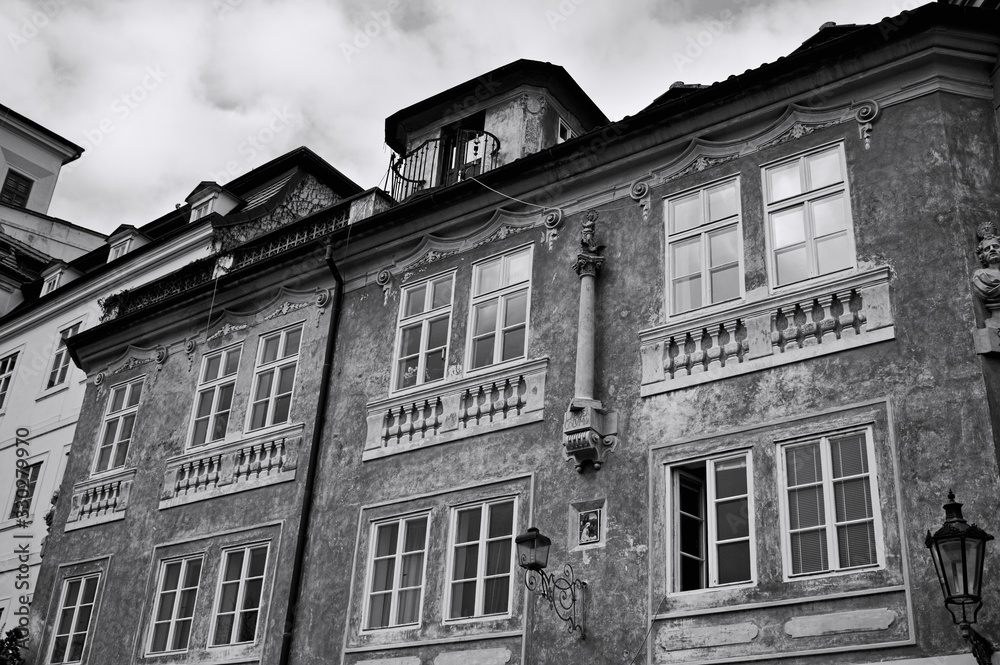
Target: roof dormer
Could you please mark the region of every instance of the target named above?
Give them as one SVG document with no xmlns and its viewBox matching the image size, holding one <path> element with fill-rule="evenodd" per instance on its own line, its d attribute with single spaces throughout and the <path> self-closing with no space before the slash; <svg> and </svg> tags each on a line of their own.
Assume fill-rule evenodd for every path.
<svg viewBox="0 0 1000 665">
<path fill-rule="evenodd" d="M 107 242 L 109 248 L 108 263 L 117 260 L 129 252 L 134 250 L 148 243 L 149 239 L 136 229 L 136 227 L 129 225 L 121 225 L 108 237 Z"/>
<path fill-rule="evenodd" d="M 202 181 L 185 200 L 191 206 L 191 214 L 190 221 L 194 222 L 212 213 L 216 213 L 224 216 L 240 203 L 240 199 L 229 192 L 215 182 Z"/>
<path fill-rule="evenodd" d="M 42 281 L 42 285 L 39 293 L 39 297 L 43 297 L 81 276 L 81 273 L 74 269 L 64 261 L 59 260 L 55 260 L 42 271 L 39 276 Z"/>
<path fill-rule="evenodd" d="M 396 112 L 385 121 L 385 141 L 398 155 L 391 165 L 393 197 L 400 202 L 415 193 L 467 179 L 579 136 L 608 123 L 608 119 L 561 66 L 529 60 L 519 60 Z"/>
</svg>

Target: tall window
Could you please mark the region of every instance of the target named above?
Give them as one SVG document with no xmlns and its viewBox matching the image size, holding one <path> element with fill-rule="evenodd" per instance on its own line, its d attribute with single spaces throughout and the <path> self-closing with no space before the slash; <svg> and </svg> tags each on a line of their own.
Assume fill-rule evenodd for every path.
<svg viewBox="0 0 1000 665">
<path fill-rule="evenodd" d="M 39 461 L 16 470 L 15 491 L 15 498 L 9 516 L 10 520 L 29 514 L 43 462 Z"/>
<path fill-rule="evenodd" d="M 23 208 L 26 206 L 33 183 L 31 179 L 9 168 L 0 193 L 0 203 L 4 203 L 11 206 Z"/>
<path fill-rule="evenodd" d="M 741 293 L 740 213 L 738 179 L 728 181 L 668 199 L 666 203 L 668 286 L 671 315 L 718 303 L 739 298 Z"/>
<path fill-rule="evenodd" d="M 816 440 L 786 445 L 782 449 L 783 473 L 787 503 L 787 509 L 784 523 L 787 552 L 787 568 L 791 575 L 802 575 L 877 565 L 879 560 L 876 532 L 879 519 L 877 498 L 873 492 L 873 477 L 870 466 L 870 431 L 860 431 L 820 438 Z"/>
<path fill-rule="evenodd" d="M 131 238 L 127 239 L 117 243 L 110 248 L 108 262 L 114 261 L 127 253 L 131 243 Z"/>
<path fill-rule="evenodd" d="M 80 323 L 76 323 L 60 332 L 60 339 L 54 356 L 46 386 L 47 389 L 63 384 L 66 380 L 69 368 L 70 360 L 68 349 L 66 347 L 66 340 L 79 332 L 80 327 Z"/>
<path fill-rule="evenodd" d="M 42 286 L 41 295 L 45 295 L 57 289 L 59 285 L 62 273 L 60 270 L 45 279 Z"/>
<path fill-rule="evenodd" d="M 371 629 L 414 624 L 419 623 L 423 584 L 424 563 L 427 544 L 427 514 L 376 524 L 371 558 L 369 567 L 371 583 L 368 598 L 367 628 Z"/>
<path fill-rule="evenodd" d="M 287 422 L 289 418 L 291 400 L 295 377 L 302 330 L 302 325 L 262 337 L 260 341 L 250 413 L 250 430 Z"/>
<path fill-rule="evenodd" d="M 237 346 L 204 356 L 196 399 L 191 446 L 197 446 L 224 439 L 230 417 L 236 379 L 241 353 L 241 347 Z"/>
<path fill-rule="evenodd" d="M 748 471 L 748 454 L 742 454 L 688 463 L 672 467 L 673 569 L 673 591 L 686 591 L 751 582 L 754 578 L 753 515 L 751 477 Z"/>
<path fill-rule="evenodd" d="M 50 663 L 76 663 L 81 661 L 89 632 L 99 579 L 99 574 L 65 580 L 63 589 Z"/>
<path fill-rule="evenodd" d="M 454 275 L 450 274 L 407 287 L 403 291 L 397 340 L 396 390 L 441 379 L 445 372 L 451 316 Z"/>
<path fill-rule="evenodd" d="M 224 552 L 212 641 L 212 646 L 253 642 L 256 638 L 258 621 L 260 612 L 268 550 L 268 545 L 258 545 Z"/>
<path fill-rule="evenodd" d="M 0 359 L 0 410 L 6 405 L 6 400 L 12 379 L 18 354 L 16 352 Z"/>
<path fill-rule="evenodd" d="M 202 568 L 202 556 L 197 556 L 166 562 L 161 567 L 149 653 L 182 651 L 187 649 L 190 637 L 195 606 Z"/>
<path fill-rule="evenodd" d="M 136 415 L 144 381 L 139 380 L 131 383 L 123 384 L 113 387 L 109 399 L 102 437 L 94 472 L 100 472 L 124 466 L 133 432 Z"/>
<path fill-rule="evenodd" d="M 528 308 L 532 261 L 531 247 L 527 247 L 508 254 L 474 265 L 471 313 L 470 369 L 476 369 L 499 363 L 524 357 L 526 352 L 526 339 L 528 328 Z"/>
<path fill-rule="evenodd" d="M 514 500 L 510 499 L 459 508 L 452 511 L 452 562 L 449 594 L 450 604 L 449 618 L 455 619 L 508 613 L 510 607 L 513 529 L 515 510 Z"/>
<path fill-rule="evenodd" d="M 846 170 L 842 145 L 838 145 L 802 155 L 764 168 L 766 206 L 771 254 L 773 284 L 780 286 L 854 267 L 855 262 L 850 209 L 846 186 Z"/>
</svg>

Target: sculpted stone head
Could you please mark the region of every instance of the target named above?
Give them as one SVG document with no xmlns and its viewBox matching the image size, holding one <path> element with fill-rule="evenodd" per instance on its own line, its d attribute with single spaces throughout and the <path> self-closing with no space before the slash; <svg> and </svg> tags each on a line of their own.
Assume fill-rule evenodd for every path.
<svg viewBox="0 0 1000 665">
<path fill-rule="evenodd" d="M 1000 264 L 1000 233 L 997 228 L 993 223 L 983 223 L 977 230 L 977 236 L 979 240 L 976 251 L 976 255 L 985 269 Z"/>
</svg>

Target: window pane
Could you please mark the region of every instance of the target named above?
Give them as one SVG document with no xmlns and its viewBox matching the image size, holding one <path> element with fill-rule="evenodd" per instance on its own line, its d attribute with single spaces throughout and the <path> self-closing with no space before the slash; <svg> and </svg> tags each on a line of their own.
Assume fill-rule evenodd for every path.
<svg viewBox="0 0 1000 665">
<path fill-rule="evenodd" d="M 702 222 L 701 217 L 702 213 L 700 193 L 696 192 L 682 198 L 670 201 L 668 205 L 668 212 L 670 224 L 670 233 L 675 233 L 699 226 Z"/>
<path fill-rule="evenodd" d="M 255 392 L 255 400 L 260 400 L 268 398 L 271 393 L 271 388 L 273 379 L 274 371 L 271 370 L 260 374 L 258 376 L 257 388 Z"/>
<path fill-rule="evenodd" d="M 524 323 L 526 319 L 526 314 L 527 292 L 521 292 L 506 298 L 505 317 L 504 326 L 507 327 Z"/>
<path fill-rule="evenodd" d="M 229 644 L 231 640 L 231 635 L 234 618 L 234 614 L 224 614 L 217 617 L 216 627 L 213 641 L 213 645 Z"/>
<path fill-rule="evenodd" d="M 512 535 L 513 531 L 513 510 L 514 506 L 513 502 L 503 502 L 505 503 L 494 504 L 490 506 L 490 512 L 488 537 L 493 538 Z"/>
<path fill-rule="evenodd" d="M 806 158 L 807 169 L 810 191 L 843 181 L 842 180 L 839 151 L 835 148 Z"/>
<path fill-rule="evenodd" d="M 495 290 L 500 287 L 501 271 L 501 260 L 497 259 L 479 266 L 475 291 L 474 295 L 478 295 Z"/>
<path fill-rule="evenodd" d="M 475 307 L 473 335 L 478 336 L 495 330 L 497 316 L 498 300 L 492 300 L 484 304 L 478 305 Z"/>
<path fill-rule="evenodd" d="M 805 246 L 799 246 L 799 247 L 783 251 L 776 254 L 777 281 L 779 285 L 789 284 L 806 279 L 809 275 L 807 253 Z"/>
<path fill-rule="evenodd" d="M 406 530 L 403 552 L 411 552 L 424 549 L 427 520 L 427 517 L 411 520 L 406 523 Z"/>
<path fill-rule="evenodd" d="M 279 395 L 291 392 L 293 387 L 296 367 L 293 363 L 292 365 L 281 367 L 279 371 L 279 376 L 277 392 Z"/>
<path fill-rule="evenodd" d="M 675 277 L 685 276 L 702 272 L 702 249 L 700 236 L 671 244 L 671 275 Z"/>
<path fill-rule="evenodd" d="M 390 626 L 390 604 L 391 594 L 378 594 L 371 596 L 368 623 L 369 628 L 378 628 Z"/>
<path fill-rule="evenodd" d="M 495 336 L 491 335 L 486 337 L 478 339 L 473 342 L 473 354 L 472 369 L 474 369 L 488 365 L 493 363 L 494 343 Z"/>
<path fill-rule="evenodd" d="M 718 540 L 727 540 L 749 536 L 748 502 L 746 498 L 716 503 L 716 524 Z"/>
<path fill-rule="evenodd" d="M 508 609 L 509 583 L 509 577 L 505 576 L 499 578 L 489 579 L 485 581 L 484 594 L 484 614 L 493 614 L 506 613 Z"/>
<path fill-rule="evenodd" d="M 508 537 L 503 539 L 488 543 L 487 552 L 486 575 L 491 576 L 510 572 L 511 548 L 511 541 Z"/>
<path fill-rule="evenodd" d="M 872 506 L 870 501 L 869 478 L 864 477 L 834 483 L 834 495 L 836 506 L 836 520 L 840 522 L 870 519 L 873 515 Z"/>
<path fill-rule="evenodd" d="M 186 649 L 188 645 L 191 625 L 191 620 L 183 620 L 178 622 L 177 621 L 173 642 L 171 646 L 171 650 L 179 650 Z"/>
<path fill-rule="evenodd" d="M 235 611 L 236 607 L 239 583 L 235 581 L 222 584 L 221 596 L 220 600 L 219 611 L 225 613 Z"/>
<path fill-rule="evenodd" d="M 267 553 L 267 547 L 257 547 L 251 551 L 248 575 L 251 577 L 258 577 L 264 575 L 264 569 Z"/>
<path fill-rule="evenodd" d="M 868 466 L 864 434 L 858 433 L 830 441 L 833 469 L 832 478 L 838 478 L 868 473 Z"/>
<path fill-rule="evenodd" d="M 709 234 L 710 266 L 715 267 L 738 261 L 736 226 L 731 226 L 721 230 Z"/>
<path fill-rule="evenodd" d="M 501 361 L 506 361 L 520 357 L 524 355 L 525 335 L 526 329 L 523 327 L 506 331 L 503 335 Z"/>
<path fill-rule="evenodd" d="M 433 282 L 432 286 L 433 290 L 431 307 L 434 309 L 448 305 L 450 303 L 452 290 L 452 277 L 450 276 Z"/>
<path fill-rule="evenodd" d="M 247 642 L 252 641 L 255 637 L 255 633 L 258 611 L 245 612 L 240 614 L 240 621 L 237 641 L 242 642 Z"/>
<path fill-rule="evenodd" d="M 253 404 L 251 415 L 251 429 L 257 429 L 262 427 L 265 425 L 265 421 L 267 409 L 267 402 Z"/>
<path fill-rule="evenodd" d="M 217 411 L 228 411 L 231 407 L 235 383 L 223 384 L 218 390 L 219 392 Z"/>
<path fill-rule="evenodd" d="M 701 276 L 699 275 L 689 278 L 685 278 L 674 281 L 673 288 L 673 296 L 672 303 L 674 313 L 681 312 L 701 307 L 702 305 L 702 283 Z"/>
<path fill-rule="evenodd" d="M 199 394 L 196 406 L 196 418 L 202 418 L 210 415 L 215 392 L 214 389 L 211 389 L 200 392 Z"/>
<path fill-rule="evenodd" d="M 697 589 L 701 589 L 705 587 L 704 576 L 704 569 L 701 561 L 694 559 L 683 557 L 680 564 L 680 578 L 679 591 L 685 591 Z"/>
<path fill-rule="evenodd" d="M 94 576 L 86 579 L 84 583 L 82 596 L 81 600 L 81 604 L 90 604 L 94 603 L 98 581 L 98 577 Z"/>
<path fill-rule="evenodd" d="M 838 527 L 838 545 L 840 560 L 840 565 L 843 568 L 876 564 L 877 560 L 873 522 L 862 523 Z"/>
<path fill-rule="evenodd" d="M 828 563 L 826 545 L 825 530 L 820 530 L 795 534 L 791 535 L 792 563 L 793 574 L 797 574 L 823 571 L 828 569 Z"/>
<path fill-rule="evenodd" d="M 748 540 L 718 545 L 718 584 L 727 584 L 750 581 L 751 577 L 750 546 Z"/>
<path fill-rule="evenodd" d="M 379 526 L 377 532 L 375 557 L 383 557 L 395 553 L 398 531 L 398 523 L 392 523 Z"/>
<path fill-rule="evenodd" d="M 516 284 L 523 282 L 529 281 L 531 276 L 530 271 L 530 252 L 526 250 L 508 257 L 508 277 L 505 286 Z"/>
<path fill-rule="evenodd" d="M 811 204 L 815 231 L 815 235 L 819 237 L 843 230 L 847 227 L 847 223 L 845 211 L 845 202 L 843 194 L 822 199 Z"/>
<path fill-rule="evenodd" d="M 736 189 L 735 182 L 731 182 L 712 189 L 708 191 L 709 205 L 709 215 L 710 221 L 717 221 L 735 215 L 737 211 Z"/>
<path fill-rule="evenodd" d="M 722 461 L 715 463 L 716 498 L 723 498 L 747 494 L 746 458 L 741 458 Z"/>
<path fill-rule="evenodd" d="M 405 298 L 403 316 L 406 317 L 412 316 L 423 312 L 426 298 L 426 294 L 427 284 L 423 284 L 412 289 L 406 291 Z"/>
<path fill-rule="evenodd" d="M 242 571 L 244 551 L 243 550 L 227 553 L 224 581 L 231 581 L 238 580 Z"/>
<path fill-rule="evenodd" d="M 423 552 L 403 556 L 401 560 L 400 581 L 400 588 L 414 587 L 420 585 L 422 580 L 423 558 Z"/>
<path fill-rule="evenodd" d="M 786 463 L 788 475 L 788 483 L 790 487 L 817 482 L 823 478 L 821 466 L 819 444 L 811 444 L 786 449 Z"/>
<path fill-rule="evenodd" d="M 227 376 L 234 374 L 238 371 L 238 368 L 240 356 L 240 349 L 234 349 L 229 351 L 225 355 L 225 364 L 224 375 Z"/>
<path fill-rule="evenodd" d="M 458 520 L 456 542 L 461 543 L 475 541 L 479 540 L 481 517 L 481 512 L 478 507 L 474 509 L 458 511 Z"/>
<path fill-rule="evenodd" d="M 401 331 L 400 346 L 400 355 L 404 357 L 414 355 L 418 353 L 420 349 L 420 341 L 422 324 L 418 323 L 416 325 L 408 326 Z"/>
<path fill-rule="evenodd" d="M 114 390 L 112 395 L 111 406 L 108 413 L 112 413 L 121 410 L 124 406 L 126 387 L 122 386 Z"/>
<path fill-rule="evenodd" d="M 243 602 L 241 609 L 257 609 L 260 605 L 263 578 L 256 578 L 247 581 L 245 586 Z"/>
<path fill-rule="evenodd" d="M 737 264 L 723 269 L 716 270 L 711 273 L 711 302 L 716 303 L 737 298 L 739 297 L 739 269 Z"/>
<path fill-rule="evenodd" d="M 433 349 L 445 346 L 447 343 L 448 330 L 450 317 L 445 316 L 437 319 L 430 322 L 428 328 L 429 333 L 427 347 L 429 349 Z"/>
<path fill-rule="evenodd" d="M 160 595 L 160 606 L 156 616 L 156 621 L 165 621 L 171 619 L 173 612 L 174 600 L 177 592 L 169 591 Z"/>
<path fill-rule="evenodd" d="M 218 378 L 221 365 L 221 356 L 215 355 L 208 358 L 205 363 L 205 369 L 202 381 L 211 381 Z"/>
<path fill-rule="evenodd" d="M 806 237 L 802 206 L 772 214 L 770 218 L 774 230 L 775 248 L 778 249 L 804 242 Z"/>
<path fill-rule="evenodd" d="M 278 355 L 280 340 L 280 336 L 276 335 L 264 340 L 261 358 L 261 364 L 268 363 L 275 361 L 277 359 Z"/>
<path fill-rule="evenodd" d="M 819 485 L 806 488 L 789 491 L 790 528 L 797 529 L 819 526 L 825 523 L 825 510 L 822 489 Z"/>
<path fill-rule="evenodd" d="M 166 565 L 164 572 L 164 579 L 162 589 L 164 591 L 176 590 L 179 582 L 181 565 L 180 561 Z"/>
<path fill-rule="evenodd" d="M 702 519 L 685 515 L 681 515 L 679 520 L 680 552 L 682 552 L 700 558 L 704 558 L 704 523 Z"/>
<path fill-rule="evenodd" d="M 455 550 L 454 568 L 453 579 L 457 580 L 476 578 L 478 567 L 478 556 L 479 548 L 477 544 L 459 546 Z"/>
<path fill-rule="evenodd" d="M 425 363 L 425 381 L 433 381 L 438 380 L 444 377 L 445 369 L 445 352 L 443 348 L 442 350 L 431 352 L 427 357 Z"/>
<path fill-rule="evenodd" d="M 133 407 L 138 404 L 141 394 L 143 385 L 140 381 L 130 385 L 130 388 L 126 407 Z"/>
<path fill-rule="evenodd" d="M 799 162 L 795 161 L 784 165 L 768 169 L 768 179 L 770 186 L 770 192 L 769 203 L 800 194 L 802 191 Z"/>
<path fill-rule="evenodd" d="M 300 345 L 302 328 L 296 328 L 288 331 L 285 335 L 285 346 L 282 358 L 298 354 Z"/>
<path fill-rule="evenodd" d="M 419 611 L 420 589 L 401 590 L 398 598 L 399 602 L 399 609 L 397 615 L 397 624 L 402 625 L 416 623 L 419 619 Z"/>
<path fill-rule="evenodd" d="M 157 625 L 154 627 L 152 643 L 150 650 L 154 652 L 166 651 L 167 638 L 170 624 L 162 623 Z"/>
<path fill-rule="evenodd" d="M 852 267 L 852 258 L 846 233 L 825 237 L 817 241 L 817 254 L 820 274 L 825 274 Z"/>
<path fill-rule="evenodd" d="M 202 564 L 201 560 L 194 560 L 189 562 L 185 575 L 185 579 L 184 586 L 189 588 L 192 587 L 197 587 L 200 579 L 201 566 Z"/>
<path fill-rule="evenodd" d="M 473 581 L 457 583 L 452 585 L 451 610 L 451 618 L 455 618 L 470 617 L 475 615 L 475 596 L 476 582 Z"/>
</svg>

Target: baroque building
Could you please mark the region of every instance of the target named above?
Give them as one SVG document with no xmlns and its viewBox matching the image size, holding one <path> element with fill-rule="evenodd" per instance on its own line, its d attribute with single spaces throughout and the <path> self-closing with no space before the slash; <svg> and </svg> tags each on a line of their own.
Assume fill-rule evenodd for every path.
<svg viewBox="0 0 1000 665">
<path fill-rule="evenodd" d="M 103 299 L 100 323 L 65 340 L 86 387 L 33 605 L 32 654 L 38 663 L 337 663 L 391 665 L 732 662 L 957 665 L 975 662 L 943 605 L 923 534 L 936 528 L 949 488 L 986 530 L 998 532 L 997 321 L 1000 275 L 996 69 L 1000 23 L 994 8 L 937 2 L 866 27 L 826 25 L 787 57 L 709 86 L 674 84 L 644 110 L 611 123 L 560 66 L 521 60 L 407 107 L 386 121 L 386 143 L 395 151 L 389 191 L 363 190 L 308 154 L 296 154 L 243 187 L 200 184 L 189 201 L 192 220 L 207 219 L 205 256 Z M 534 526 L 552 540 L 550 570 L 582 579 L 551 605 L 538 594 L 539 576 L 519 569 L 515 543 Z M 995 562 L 988 559 L 980 632 L 997 637 Z M 198 218 L 205 195 L 222 207 Z"/>
</svg>

